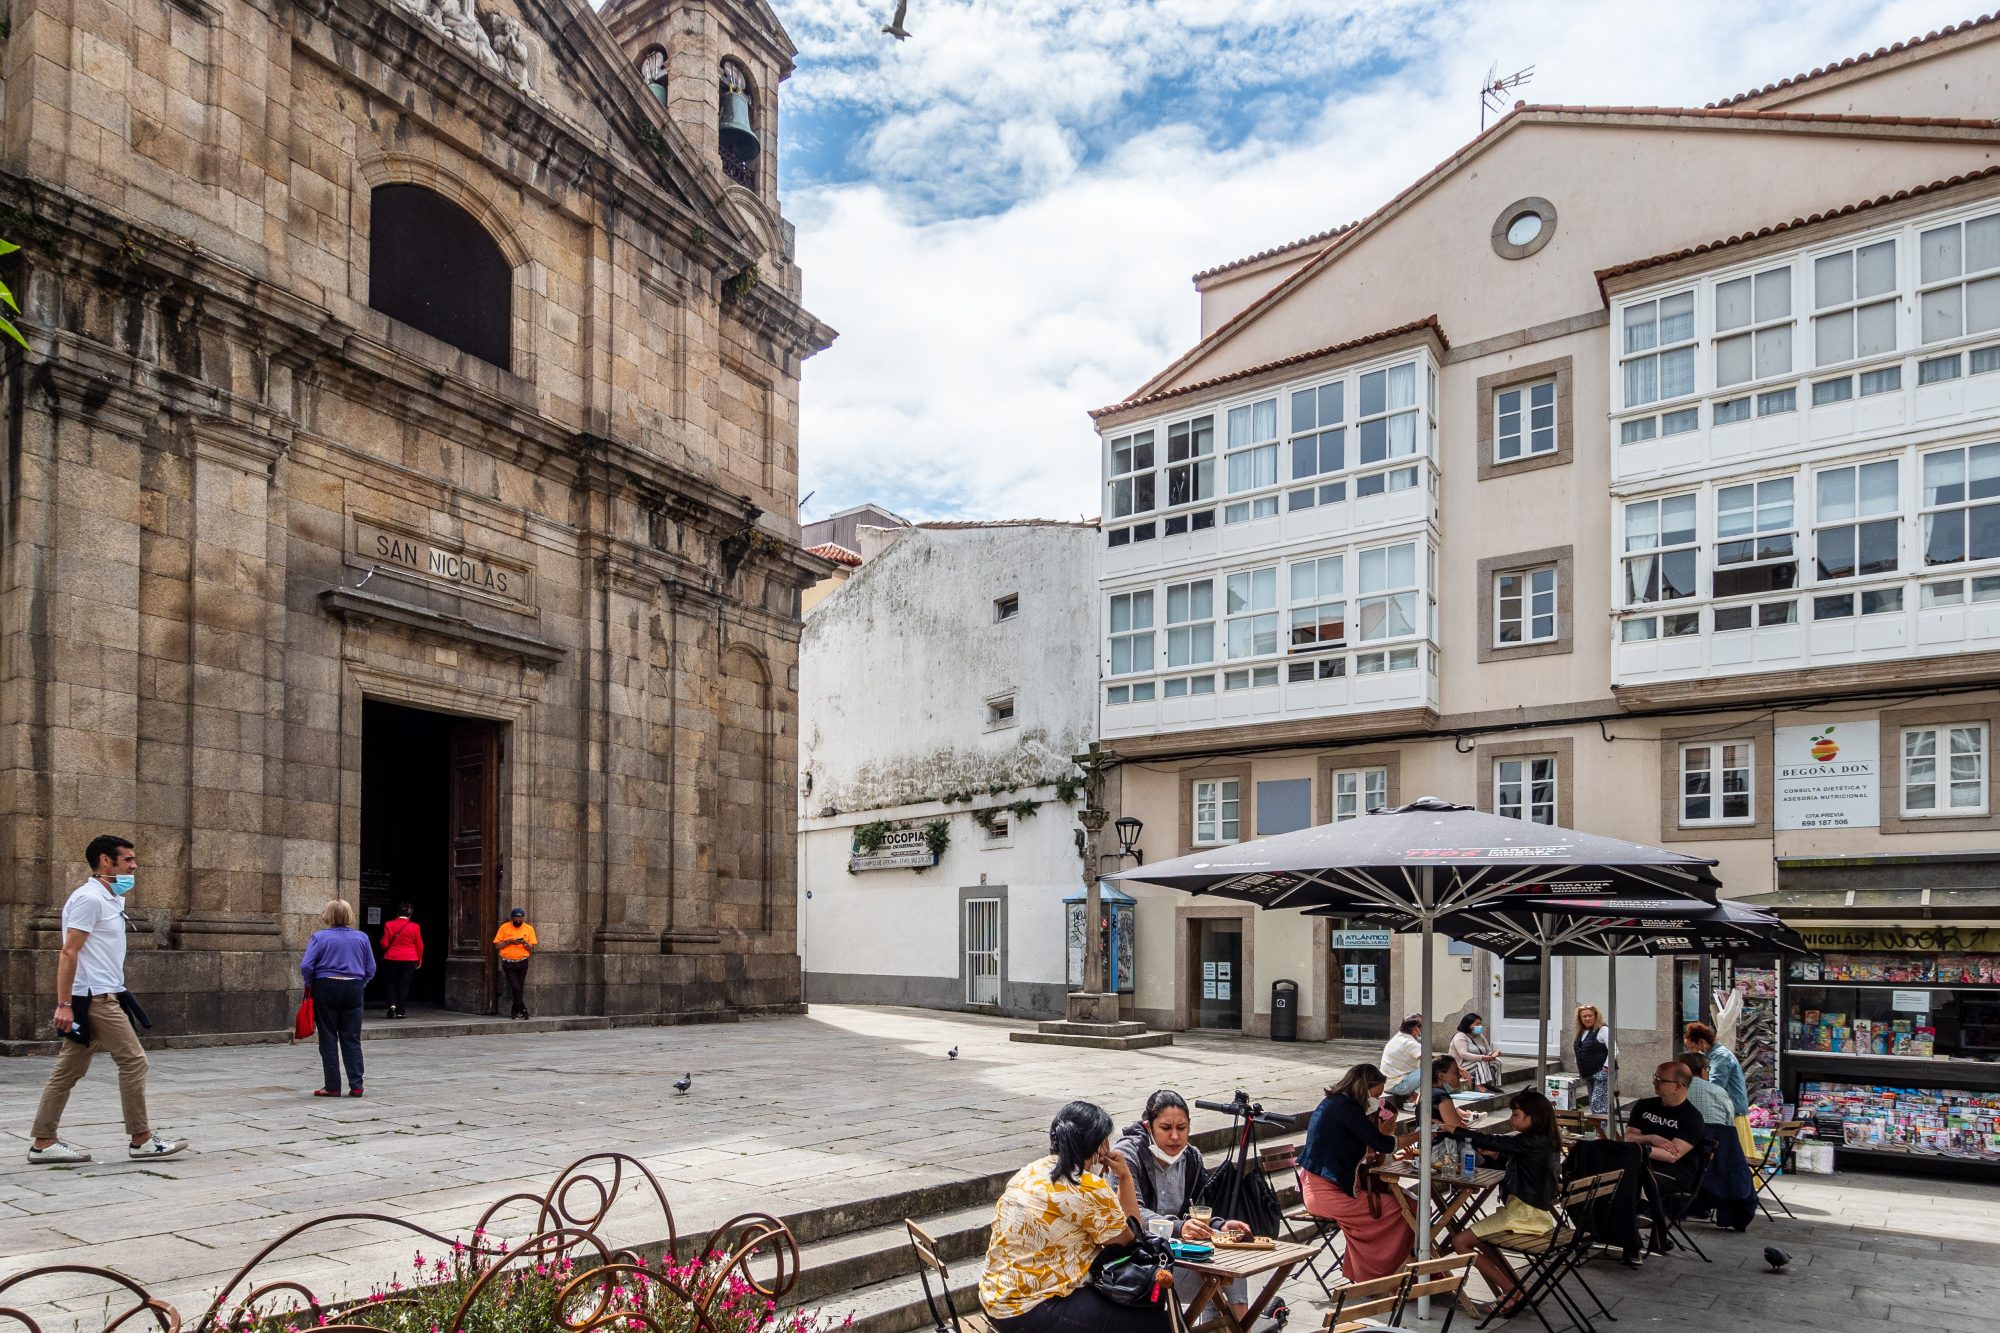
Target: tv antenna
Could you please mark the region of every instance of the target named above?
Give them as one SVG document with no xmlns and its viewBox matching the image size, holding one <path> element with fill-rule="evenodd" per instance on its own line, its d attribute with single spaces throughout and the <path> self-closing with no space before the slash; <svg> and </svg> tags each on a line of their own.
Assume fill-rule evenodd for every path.
<svg viewBox="0 0 2000 1333">
<path fill-rule="evenodd" d="M 1498 115 L 1504 113 L 1509 103 L 1509 94 L 1532 79 L 1536 68 L 1531 65 L 1504 77 L 1498 76 L 1496 61 L 1488 70 L 1480 92 L 1481 110 L 1480 128 L 1482 132 L 1486 127 L 1488 111 Z"/>
</svg>

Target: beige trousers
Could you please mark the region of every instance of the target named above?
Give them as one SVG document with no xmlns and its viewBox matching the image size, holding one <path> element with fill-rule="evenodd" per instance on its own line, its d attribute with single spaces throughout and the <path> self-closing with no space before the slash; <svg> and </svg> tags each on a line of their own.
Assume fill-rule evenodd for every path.
<svg viewBox="0 0 2000 1333">
<path fill-rule="evenodd" d="M 95 996 L 88 1011 L 92 1040 L 87 1047 L 65 1038 L 39 1103 L 32 1132 L 36 1141 L 58 1137 L 59 1123 L 73 1087 L 86 1073 L 97 1050 L 107 1052 L 118 1067 L 122 1112 L 127 1133 L 136 1139 L 150 1130 L 145 1094 L 148 1059 L 129 1018 L 112 995 Z"/>
</svg>

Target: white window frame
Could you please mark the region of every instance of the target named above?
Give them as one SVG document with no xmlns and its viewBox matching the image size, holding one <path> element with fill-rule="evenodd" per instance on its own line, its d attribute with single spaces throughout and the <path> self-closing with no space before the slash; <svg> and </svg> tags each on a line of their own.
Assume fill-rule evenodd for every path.
<svg viewBox="0 0 2000 1333">
<path fill-rule="evenodd" d="M 1148 674 L 1156 669 L 1156 643 L 1154 629 L 1154 591 L 1146 588 L 1113 594 L 1109 600 L 1107 624 L 1110 628 L 1107 640 L 1106 675 L 1112 677 Z M 1126 628 L 1119 629 L 1119 606 L 1122 601 L 1126 606 Z M 1117 666 L 1121 644 L 1126 654 L 1126 665 L 1122 671 Z M 1137 621 L 1143 605 L 1144 624 Z M 1144 654 L 1144 665 L 1138 665 L 1141 650 Z"/>
<path fill-rule="evenodd" d="M 1620 347 L 1618 379 L 1620 412 L 1648 408 L 1694 396 L 1698 391 L 1694 290 L 1690 288 L 1631 303 L 1619 311 Z M 1661 365 L 1670 356 L 1676 366 L 1686 364 L 1686 387 L 1669 394 L 1662 389 Z M 1650 366 L 1650 391 L 1634 392 L 1634 372 L 1642 365 Z M 1662 337 L 1662 326 L 1671 320 L 1665 331 L 1681 335 L 1670 338 Z M 1670 313 L 1661 313 L 1670 304 L 1673 308 Z M 1644 315 L 1643 323 L 1634 317 Z"/>
<path fill-rule="evenodd" d="M 1925 348 L 1945 344 L 1967 337 L 1980 337 L 2000 331 L 2000 319 L 1976 329 L 1971 327 L 1970 307 L 1974 289 L 1978 289 L 1980 300 L 1996 302 L 1996 311 L 2000 311 L 2000 213 L 1987 213 L 1922 229 L 1915 240 L 1918 255 L 1917 346 Z M 1993 261 L 1975 269 L 1966 267 L 1967 236 L 1977 227 L 1981 248 Z M 1953 331 L 1933 334 L 1928 326 L 1934 309 L 1941 312 L 1948 305 L 1953 307 Z M 1952 236 L 1950 256 L 1943 254 L 1941 244 L 1946 234 Z M 1953 270 L 1945 272 L 1939 264 L 1949 257 Z M 1946 301 L 1947 294 L 1955 294 L 1955 300 Z"/>
<path fill-rule="evenodd" d="M 1251 569 L 1234 571 L 1224 575 L 1224 656 L 1231 662 L 1278 655 L 1283 647 L 1278 610 L 1278 565 L 1269 565 Z M 1241 624 L 1248 641 L 1243 651 L 1238 651 L 1237 628 Z M 1259 649 L 1256 641 L 1268 634 L 1270 647 Z M 1241 610 L 1234 609 L 1238 597 L 1243 598 Z"/>
<path fill-rule="evenodd" d="M 1515 756 L 1493 759 L 1494 813 L 1500 816 L 1550 826 L 1557 825 L 1560 805 L 1559 788 L 1560 775 L 1557 756 L 1552 754 Z M 1546 783 L 1546 800 L 1536 790 Z"/>
<path fill-rule="evenodd" d="M 1288 568 L 1289 622 L 1286 649 L 1290 654 L 1314 653 L 1346 646 L 1351 633 L 1344 590 L 1344 556 L 1337 554 L 1291 562 Z M 1330 623 L 1339 625 L 1337 634 L 1329 631 Z M 1301 632 L 1309 636 L 1301 641 Z"/>
<path fill-rule="evenodd" d="M 964 901 L 962 912 L 964 935 L 964 959 L 966 1003 L 970 1005 L 996 1006 L 1000 1003 L 1002 986 L 1001 958 L 1004 940 L 1004 914 L 1001 898 L 969 898 Z M 991 948 L 975 948 L 974 918 L 975 908 L 979 909 L 977 914 L 985 918 L 983 936 L 991 941 Z M 993 994 L 990 999 L 977 997 L 975 993 L 976 977 L 991 977 Z M 990 962 L 990 970 L 975 970 L 974 958 Z"/>
<path fill-rule="evenodd" d="M 1160 508 L 1167 511 L 1214 502 L 1217 496 L 1215 445 L 1215 414 L 1210 412 L 1166 426 L 1166 497 Z M 1178 477 L 1185 477 L 1188 495 L 1181 499 L 1174 499 L 1175 484 Z"/>
<path fill-rule="evenodd" d="M 1273 396 L 1229 408 L 1225 414 L 1227 437 L 1225 458 L 1226 490 L 1232 497 L 1269 489 L 1279 485 L 1279 432 L 1277 426 L 1278 397 Z M 1260 431 L 1258 424 L 1259 409 L 1269 408 L 1268 431 Z M 1238 485 L 1239 464 L 1251 474 Z"/>
<path fill-rule="evenodd" d="M 1723 738 L 1714 740 L 1683 742 L 1679 747 L 1677 771 L 1679 775 L 1678 824 L 1682 827 L 1716 827 L 1745 826 L 1755 824 L 1755 743 L 1749 739 Z M 1690 814 L 1691 802 L 1704 799 L 1710 803 L 1708 816 Z M 1740 815 L 1726 814 L 1727 804 L 1740 795 L 1744 812 Z M 1707 788 L 1701 792 L 1692 791 L 1692 781 L 1698 774 Z M 1729 785 L 1733 774 L 1740 774 L 1739 787 L 1733 791 Z M 1699 758 L 1700 767 L 1692 769 L 1689 765 Z"/>
<path fill-rule="evenodd" d="M 1701 573 L 1698 493 L 1693 491 L 1626 502 L 1621 517 L 1623 535 L 1619 569 L 1622 605 L 1633 608 L 1667 605 L 1700 597 Z M 1684 553 L 1693 563 L 1687 592 L 1673 596 L 1666 595 L 1665 562 Z M 1651 561 L 1658 584 L 1658 593 L 1649 597 L 1634 591 L 1634 565 Z M 1671 504 L 1678 511 L 1684 505 L 1689 516 L 1686 529 L 1675 529 L 1675 540 L 1666 542 L 1666 509 Z M 1649 545 L 1634 545 L 1635 540 L 1648 540 L 1648 534 L 1633 532 L 1634 514 L 1648 510 L 1653 514 Z M 1655 578 L 1647 578 L 1649 587 Z"/>
<path fill-rule="evenodd" d="M 1014 727 L 1019 725 L 1015 693 L 1011 691 L 990 697 L 986 701 L 986 727 L 988 731 Z"/>
<path fill-rule="evenodd" d="M 1329 805 L 1333 822 L 1341 822 L 1358 817 L 1387 804 L 1387 769 L 1382 766 L 1329 772 Z"/>
<path fill-rule="evenodd" d="M 2000 508 L 2000 488 L 1976 497 L 1972 493 L 1975 467 L 1982 465 L 2000 467 L 2000 442 L 1922 451 L 1918 457 L 1920 518 L 1920 567 L 1924 570 L 1972 565 L 1994 557 L 1988 556 L 1973 557 L 1970 552 L 1974 512 Z M 1932 460 L 1944 458 L 1957 455 L 1959 498 L 1938 502 L 1931 499 Z M 1956 559 L 1933 561 L 1931 555 L 1934 528 L 1940 521 L 1953 521 L 1959 526 L 1959 555 Z M 1992 485 L 1996 478 L 1980 479 Z"/>
<path fill-rule="evenodd" d="M 1426 627 L 1419 615 L 1417 543 L 1410 541 L 1363 549 L 1356 553 L 1357 591 L 1355 622 L 1349 636 L 1354 643 L 1371 644 L 1425 635 Z M 1388 609 L 1392 607 L 1405 611 L 1409 628 L 1388 633 Z M 1408 550 L 1409 574 L 1407 579 L 1399 578 L 1397 551 Z"/>
<path fill-rule="evenodd" d="M 1425 444 L 1419 421 L 1422 411 L 1417 385 L 1417 362 L 1409 361 L 1367 372 L 1357 378 L 1355 425 L 1355 470 L 1386 469 L 1409 474 L 1409 481 L 1397 479 L 1383 482 L 1383 489 L 1395 490 L 1415 485 L 1414 468 L 1396 465 L 1403 460 L 1414 460 L 1424 452 Z M 1381 380 L 1382 403 L 1378 411 L 1367 412 L 1368 384 L 1379 376 Z M 1380 426 L 1380 455 L 1371 459 L 1369 437 L 1373 428 Z M 1376 493 L 1367 488 L 1373 478 L 1360 475 L 1355 482 L 1355 495 Z M 1400 390 L 1405 373 L 1409 382 L 1407 403 L 1394 397 L 1391 389 Z M 1408 419 L 1407 441 L 1398 440 L 1398 422 Z"/>
<path fill-rule="evenodd" d="M 1284 467 L 1288 484 L 1287 509 L 1295 511 L 1346 500 L 1349 488 L 1344 475 L 1349 467 L 1345 418 L 1345 378 L 1288 391 L 1287 397 L 1287 427 Z M 1301 469 L 1301 449 L 1310 452 L 1312 467 Z M 1333 451 L 1333 462 L 1327 465 L 1326 450 Z"/>
<path fill-rule="evenodd" d="M 1221 779 L 1197 779 L 1191 785 L 1193 846 L 1217 846 L 1233 844 L 1241 839 L 1241 780 L 1234 778 Z"/>
<path fill-rule="evenodd" d="M 1494 649 L 1505 649 L 1558 641 L 1560 631 L 1558 605 L 1558 569 L 1554 563 L 1495 572 L 1493 577 L 1494 621 Z M 1515 637 L 1508 638 L 1509 625 L 1514 627 Z M 1545 630 L 1537 629 L 1545 623 Z"/>
<path fill-rule="evenodd" d="M 1798 586 L 1798 479 L 1795 473 L 1719 485 L 1714 492 L 1714 527 L 1711 557 L 1711 592 L 1718 598 L 1752 595 L 1767 596 Z M 1792 583 L 1724 595 L 1718 587 L 1725 572 L 1791 566 Z"/>
<path fill-rule="evenodd" d="M 1558 446 L 1558 414 L 1557 381 L 1551 377 L 1495 390 L 1493 403 L 1495 434 L 1495 463 L 1506 463 L 1555 453 Z"/>
<path fill-rule="evenodd" d="M 1711 293 L 1714 328 L 1712 352 L 1713 387 L 1716 393 L 1792 376 L 1796 360 L 1795 274 L 1790 262 L 1782 266 L 1743 274 L 1716 282 Z M 1725 290 L 1743 283 L 1747 300 L 1746 319 L 1724 326 L 1722 310 Z M 1740 342 L 1743 348 L 1746 373 L 1734 378 L 1724 379 L 1724 350 Z M 1774 354 L 1767 365 L 1767 351 L 1774 352 L 1782 332 L 1783 364 L 1777 366 Z"/>
<path fill-rule="evenodd" d="M 1903 508 L 1900 458 L 1859 462 L 1817 469 L 1811 473 L 1814 516 L 1813 586 L 1828 586 L 1854 579 L 1889 577 L 1900 571 Z M 1866 572 L 1861 569 L 1861 545 L 1864 529 L 1878 529 L 1885 524 L 1891 525 L 1895 536 L 1890 546 L 1896 553 L 1896 564 L 1890 569 Z M 1824 574 L 1821 548 L 1830 533 L 1850 531 L 1854 563 L 1852 572 L 1844 574 Z M 1894 499 L 1887 508 L 1863 512 L 1861 493 L 1864 471 L 1872 477 L 1892 476 L 1896 482 Z M 1852 514 L 1829 514 L 1823 501 L 1823 482 L 1844 473 L 1850 476 Z"/>
<path fill-rule="evenodd" d="M 1814 372 L 1894 355 L 1900 345 L 1899 313 L 1901 288 L 1899 236 L 1892 235 L 1812 256 L 1808 276 L 1812 306 L 1811 328 L 1812 350 L 1810 370 Z M 1860 276 L 1863 254 L 1875 254 L 1884 246 L 1890 247 L 1889 262 L 1890 282 L 1886 288 L 1872 288 L 1863 294 Z M 1864 316 L 1887 319 L 1890 345 L 1862 351 L 1862 325 Z M 1822 303 L 1822 275 L 1835 273 L 1825 265 L 1846 258 L 1846 292 Z M 1829 335 L 1821 332 L 1845 325 L 1845 355 L 1822 356 L 1822 340 Z"/>
<path fill-rule="evenodd" d="M 1986 723 L 1970 723 L 1904 727 L 1899 732 L 1898 755 L 1899 807 L 1902 816 L 1907 819 L 1977 817 L 1988 814 L 1988 765 L 1990 761 L 1990 739 Z M 1954 748 L 1963 733 L 1976 736 L 1977 749 L 1969 753 L 1976 763 L 1976 774 L 1970 778 L 1956 778 L 1951 761 L 1961 754 Z M 1979 799 L 1976 805 L 1950 805 L 1950 789 L 1976 783 Z M 1931 763 L 1931 781 L 1923 784 L 1912 783 L 1912 762 L 1921 759 Z M 1932 789 L 1932 808 L 1911 805 L 1912 789 L 1921 785 Z M 1926 755 L 1913 754 L 1914 743 L 1928 736 L 1930 753 Z M 1935 804 L 1943 787 L 1946 804 Z M 1947 765 L 1941 774 L 1937 767 L 1940 757 Z"/>
<path fill-rule="evenodd" d="M 1107 444 L 1107 491 L 1104 521 L 1108 523 L 1155 513 L 1157 502 L 1155 464 L 1155 431 L 1151 428 L 1111 439 Z"/>
<path fill-rule="evenodd" d="M 1174 671 L 1207 665 L 1215 662 L 1214 578 L 1205 577 L 1171 584 L 1165 588 L 1165 669 Z M 1182 613 L 1176 617 L 1177 594 Z"/>
</svg>

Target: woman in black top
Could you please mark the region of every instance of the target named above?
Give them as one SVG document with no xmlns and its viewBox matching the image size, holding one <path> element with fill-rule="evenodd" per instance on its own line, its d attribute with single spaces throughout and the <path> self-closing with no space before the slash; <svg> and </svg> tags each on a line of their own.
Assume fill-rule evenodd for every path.
<svg viewBox="0 0 2000 1333">
<path fill-rule="evenodd" d="M 1516 1093 L 1511 1102 L 1510 1134 L 1494 1135 L 1467 1130 L 1456 1131 L 1454 1137 L 1471 1142 L 1485 1159 L 1498 1159 L 1506 1172 L 1500 1190 L 1504 1205 L 1451 1237 L 1452 1248 L 1460 1254 L 1474 1254 L 1477 1267 L 1500 1298 L 1503 1318 L 1517 1312 L 1518 1285 L 1507 1260 L 1486 1238 L 1505 1232 L 1534 1235 L 1548 1234 L 1556 1226 L 1552 1211 L 1559 1187 L 1561 1140 L 1552 1105 L 1544 1095 L 1531 1089 Z M 1491 1312 L 1467 1300 L 1468 1306 L 1481 1316 Z"/>
<path fill-rule="evenodd" d="M 1386 1078 L 1376 1066 L 1364 1064 L 1353 1067 L 1337 1084 L 1329 1087 L 1311 1119 L 1299 1161 L 1301 1194 L 1309 1214 L 1337 1221 L 1348 1242 L 1341 1269 L 1348 1280 L 1356 1282 L 1389 1275 L 1407 1263 L 1414 1246 L 1414 1234 L 1396 1203 L 1369 1188 L 1373 1181 L 1364 1163 L 1368 1157 L 1394 1151 L 1403 1143 L 1381 1129 L 1378 1119 Z"/>
<path fill-rule="evenodd" d="M 1612 1036 L 1595 1004 L 1578 1005 L 1575 1014 L 1576 1032 L 1573 1047 L 1577 1073 L 1581 1086 L 1588 1091 L 1590 1113 L 1601 1116 L 1608 1113 L 1610 1044 Z"/>
</svg>

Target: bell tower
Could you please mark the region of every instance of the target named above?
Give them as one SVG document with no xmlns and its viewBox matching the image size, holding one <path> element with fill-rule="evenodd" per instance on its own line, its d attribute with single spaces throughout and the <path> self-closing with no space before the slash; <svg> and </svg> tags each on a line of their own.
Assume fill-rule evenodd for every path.
<svg viewBox="0 0 2000 1333">
<path fill-rule="evenodd" d="M 779 84 L 792 73 L 796 50 L 766 0 L 611 0 L 600 15 L 680 130 L 732 183 L 751 196 L 776 239 Z"/>
</svg>

